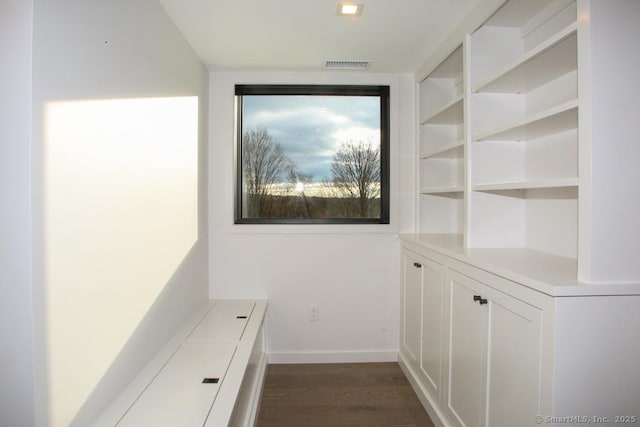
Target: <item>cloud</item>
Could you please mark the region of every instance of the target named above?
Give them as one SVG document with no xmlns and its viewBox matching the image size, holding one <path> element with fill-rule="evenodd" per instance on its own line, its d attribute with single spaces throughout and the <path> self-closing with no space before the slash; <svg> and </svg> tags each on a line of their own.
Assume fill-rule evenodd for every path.
<svg viewBox="0 0 640 427">
<path fill-rule="evenodd" d="M 303 173 L 313 174 L 314 180 L 318 181 L 330 177 L 331 160 L 335 151 L 341 143 L 351 140 L 380 140 L 380 112 L 379 97 L 329 96 L 253 96 L 245 95 L 243 99 L 243 125 L 245 130 L 261 127 L 265 127 L 276 140 Z"/>
</svg>

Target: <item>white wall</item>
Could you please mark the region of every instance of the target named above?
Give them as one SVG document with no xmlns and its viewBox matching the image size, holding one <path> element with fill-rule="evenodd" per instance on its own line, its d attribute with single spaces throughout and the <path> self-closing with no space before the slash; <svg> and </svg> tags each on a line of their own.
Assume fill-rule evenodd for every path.
<svg viewBox="0 0 640 427">
<path fill-rule="evenodd" d="M 414 133 L 414 83 L 411 75 L 381 75 L 362 73 L 260 73 L 212 72 L 210 83 L 210 193 L 210 296 L 214 298 L 268 297 L 268 350 L 271 362 L 339 361 L 395 360 L 397 349 L 399 290 L 399 247 L 396 232 L 411 230 L 414 211 L 413 151 Z M 235 83 L 390 84 L 391 125 L 391 225 L 287 225 L 233 225 L 234 141 L 234 87 Z M 318 304 L 320 321 L 308 322 L 308 304 Z"/>
<path fill-rule="evenodd" d="M 31 268 L 30 157 L 31 83 L 31 30 L 33 2 L 24 0 L 1 0 L 0 5 L 0 50 L 3 64 L 0 68 L 0 156 L 0 276 L 0 341 L 2 345 L 0 352 L 0 377 L 2 381 L 0 388 L 0 426 L 29 426 L 34 424 L 34 389 L 33 366 Z"/>
<path fill-rule="evenodd" d="M 32 146 L 33 283 L 36 355 L 36 424 L 40 426 L 85 426 L 95 419 L 163 344 L 195 307 L 207 298 L 207 143 L 208 73 L 156 0 L 127 1 L 38 0 L 34 4 Z M 173 130 L 176 115 L 162 116 L 187 98 L 188 123 L 178 135 L 168 135 L 163 131 Z M 176 162 L 167 158 L 173 154 L 185 167 L 176 171 Z M 172 187 L 182 177 L 182 186 Z"/>
</svg>

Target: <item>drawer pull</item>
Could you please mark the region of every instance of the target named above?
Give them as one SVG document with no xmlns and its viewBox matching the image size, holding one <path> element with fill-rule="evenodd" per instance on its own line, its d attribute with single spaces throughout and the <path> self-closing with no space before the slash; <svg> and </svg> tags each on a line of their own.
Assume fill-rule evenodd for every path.
<svg viewBox="0 0 640 427">
<path fill-rule="evenodd" d="M 247 319 L 247 316 L 243 315 L 239 315 L 235 317 L 238 319 Z"/>
<path fill-rule="evenodd" d="M 216 384 L 219 382 L 219 378 L 204 378 L 202 382 L 202 383 L 207 384 Z"/>
<path fill-rule="evenodd" d="M 413 263 L 414 267 L 419 268 L 423 267 L 422 266 L 420 263 L 416 262 Z"/>
<path fill-rule="evenodd" d="M 481 305 L 489 303 L 488 302 L 488 300 L 483 298 L 479 295 L 474 295 L 473 298 L 473 300 L 479 302 Z"/>
</svg>

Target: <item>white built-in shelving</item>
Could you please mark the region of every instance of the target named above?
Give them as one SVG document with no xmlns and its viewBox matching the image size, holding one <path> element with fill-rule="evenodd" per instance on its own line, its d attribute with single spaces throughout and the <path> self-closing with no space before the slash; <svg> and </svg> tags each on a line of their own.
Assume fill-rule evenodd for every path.
<svg viewBox="0 0 640 427">
<path fill-rule="evenodd" d="M 578 55 L 578 30 L 576 0 L 509 0 L 475 31 L 467 36 L 451 54 L 419 82 L 419 148 L 418 233 L 450 235 L 468 248 L 516 248 L 536 251 L 576 261 L 578 254 L 579 136 Z"/>
<path fill-rule="evenodd" d="M 597 410 L 609 419 L 636 410 L 640 390 L 638 378 L 627 379 L 640 354 L 639 339 L 637 308 L 640 298 L 640 199 L 638 195 L 640 146 L 640 78 L 640 51 L 636 45 L 640 35 L 640 1 L 614 0 L 504 0 L 498 9 L 456 30 L 437 51 L 443 60 L 439 66 L 431 56 L 417 74 L 419 103 L 418 195 L 416 233 L 402 235 L 400 363 L 428 411 L 443 425 L 528 425 L 536 417 Z M 622 337 L 617 347 L 593 341 L 593 330 L 600 333 L 601 342 L 611 336 Z M 505 398 L 504 389 L 516 390 L 514 380 L 523 388 Z M 594 378 L 607 387 L 594 387 Z"/>
<path fill-rule="evenodd" d="M 422 235 L 449 236 L 468 250 L 483 249 L 517 250 L 521 254 L 541 253 L 575 266 L 577 280 L 593 283 L 640 281 L 640 266 L 635 260 L 640 249 L 639 200 L 636 196 L 640 173 L 636 165 L 640 150 L 637 145 L 640 85 L 636 77 L 640 62 L 640 53 L 634 43 L 638 38 L 637 19 L 640 2 L 580 0 L 506 0 L 483 22 L 463 27 L 442 44 L 440 65 L 430 57 L 416 76 L 418 83 L 417 215 L 416 232 Z"/>
<path fill-rule="evenodd" d="M 419 85 L 420 102 L 418 107 L 420 120 L 420 144 L 418 157 L 420 174 L 419 191 L 420 197 L 419 202 L 420 210 L 432 213 L 424 216 L 425 220 L 421 227 L 430 232 L 462 233 L 463 226 L 464 174 L 464 150 L 465 144 L 464 121 L 465 97 L 463 79 L 463 67 L 462 46 L 460 46 L 428 76 Z"/>
<path fill-rule="evenodd" d="M 469 37 L 471 101 L 470 134 L 470 186 L 473 192 L 468 203 L 470 219 L 466 242 L 469 247 L 523 247 L 566 257 L 577 258 L 577 243 L 578 131 L 577 11 L 575 2 L 562 0 L 533 2 L 511 0 Z"/>
</svg>

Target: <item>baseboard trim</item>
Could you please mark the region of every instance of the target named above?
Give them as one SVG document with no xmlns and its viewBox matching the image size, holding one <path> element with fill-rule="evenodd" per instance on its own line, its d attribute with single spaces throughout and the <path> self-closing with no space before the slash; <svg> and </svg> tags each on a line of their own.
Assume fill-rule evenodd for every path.
<svg viewBox="0 0 640 427">
<path fill-rule="evenodd" d="M 384 362 L 397 362 L 398 358 L 397 350 L 392 350 L 388 351 L 345 352 L 300 352 L 278 353 L 268 353 L 268 362 L 271 364 L 283 364 L 326 363 L 361 363 Z"/>
</svg>

